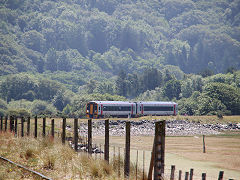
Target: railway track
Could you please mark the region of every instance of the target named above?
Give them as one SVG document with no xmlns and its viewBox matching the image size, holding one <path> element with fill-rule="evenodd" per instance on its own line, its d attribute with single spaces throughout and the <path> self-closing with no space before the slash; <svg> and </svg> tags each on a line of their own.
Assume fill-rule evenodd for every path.
<svg viewBox="0 0 240 180">
<path fill-rule="evenodd" d="M 21 165 L 10 160 L 6 158 L 0 156 L 0 160 L 1 160 L 5 162 L 10 163 L 12 165 L 17 166 L 17 167 L 22 169 L 34 175 L 46 180 L 53 180 L 51 178 L 47 177 L 44 175 L 38 172 L 27 168 L 22 165 Z"/>
</svg>

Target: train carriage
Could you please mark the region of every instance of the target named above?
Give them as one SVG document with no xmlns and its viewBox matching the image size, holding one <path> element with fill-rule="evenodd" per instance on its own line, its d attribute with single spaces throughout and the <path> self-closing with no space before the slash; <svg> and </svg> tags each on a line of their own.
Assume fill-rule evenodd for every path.
<svg viewBox="0 0 240 180">
<path fill-rule="evenodd" d="M 177 104 L 173 102 L 136 102 L 116 101 L 89 101 L 91 102 L 87 103 L 86 110 L 86 116 L 89 118 L 97 118 L 109 116 L 116 117 L 129 117 L 127 116 L 133 117 L 137 116 L 154 115 L 176 115 L 177 113 Z"/>
<path fill-rule="evenodd" d="M 92 101 L 88 103 L 86 109 L 86 114 L 88 118 L 97 118 L 107 116 L 117 117 L 121 117 L 125 116 L 125 117 L 129 116 L 133 116 L 132 117 L 136 115 L 136 104 L 132 102 L 118 101 Z"/>
<path fill-rule="evenodd" d="M 138 106 L 138 114 L 141 115 L 172 115 L 176 115 L 177 113 L 177 103 L 173 102 L 139 102 L 137 108 Z"/>
</svg>

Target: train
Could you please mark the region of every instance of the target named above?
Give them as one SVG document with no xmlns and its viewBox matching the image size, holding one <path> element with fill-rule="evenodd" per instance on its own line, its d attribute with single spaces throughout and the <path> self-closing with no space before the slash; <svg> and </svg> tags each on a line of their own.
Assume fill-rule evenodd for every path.
<svg viewBox="0 0 240 180">
<path fill-rule="evenodd" d="M 145 116 L 154 115 L 158 116 L 173 115 L 173 116 L 177 115 L 177 103 L 173 102 L 162 102 L 158 101 L 154 102 L 137 102 L 117 101 L 91 101 L 87 103 L 86 108 L 86 114 L 87 118 L 93 118 L 114 117 L 134 117 Z"/>
</svg>

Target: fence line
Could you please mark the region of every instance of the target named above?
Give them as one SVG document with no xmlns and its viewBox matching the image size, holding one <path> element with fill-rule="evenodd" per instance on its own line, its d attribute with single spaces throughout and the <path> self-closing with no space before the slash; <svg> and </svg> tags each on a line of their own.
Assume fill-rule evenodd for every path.
<svg viewBox="0 0 240 180">
<path fill-rule="evenodd" d="M 118 163 L 115 170 L 118 172 L 118 176 L 121 177 L 123 174 L 125 178 L 129 178 L 130 174 L 130 168 L 135 168 L 135 176 L 137 180 L 139 176 L 145 177 L 147 173 L 147 164 L 150 163 L 145 161 L 146 151 L 153 157 L 153 164 L 149 167 L 153 166 L 157 168 L 157 171 L 155 171 L 154 179 L 158 179 L 159 177 L 170 178 L 170 180 L 179 179 L 193 180 L 193 178 L 206 179 L 207 177 L 206 173 L 199 174 L 195 172 L 193 168 L 186 172 L 184 172 L 180 169 L 176 169 L 175 165 L 172 165 L 171 168 L 164 167 L 165 139 L 165 125 L 164 121 L 155 123 L 156 134 L 161 136 L 155 136 L 153 145 L 154 152 L 135 149 L 130 148 L 130 138 L 131 140 L 130 131 L 130 121 L 126 121 L 126 131 L 125 148 L 117 146 L 114 146 L 109 143 L 109 120 L 105 120 L 105 144 L 92 144 L 92 119 L 88 120 L 88 134 L 80 134 L 78 123 L 78 119 L 76 117 L 74 120 L 74 128 L 72 140 L 75 151 L 84 151 L 90 154 L 94 153 L 96 158 L 104 159 L 109 163 L 111 158 L 112 162 L 116 161 Z M 21 124 L 19 131 L 18 130 L 18 117 L 6 117 L 0 117 L 0 131 L 7 131 L 9 126 L 9 130 L 13 132 L 17 135 L 23 137 L 25 134 L 24 125 L 25 119 L 23 116 L 19 124 Z M 38 117 L 36 116 L 34 119 L 34 131 L 30 131 L 30 117 L 26 118 L 27 122 L 26 127 L 26 134 L 29 136 L 31 133 L 36 139 L 39 133 L 41 137 L 41 132 L 38 132 Z M 62 130 L 60 135 L 62 139 L 62 143 L 65 144 L 66 136 L 66 118 L 63 118 L 62 126 Z M 47 136 L 51 135 L 54 139 L 54 132 L 55 134 L 54 125 L 55 127 L 54 118 L 51 121 L 51 133 L 48 132 Z M 42 125 L 42 136 L 45 137 L 46 135 L 46 117 L 44 117 Z M 219 180 L 223 180 L 224 172 L 220 171 L 218 177 Z M 123 162 L 124 168 L 124 173 L 121 173 L 121 163 Z M 134 152 L 136 152 L 136 156 L 131 156 L 129 155 Z M 160 129 L 158 127 L 159 123 L 163 123 Z M 135 167 L 130 166 L 131 163 L 135 165 Z M 81 149 L 80 150 L 80 146 L 86 147 Z M 125 160 L 121 162 L 121 159 Z M 58 133 L 58 138 L 59 136 L 59 130 Z"/>
</svg>

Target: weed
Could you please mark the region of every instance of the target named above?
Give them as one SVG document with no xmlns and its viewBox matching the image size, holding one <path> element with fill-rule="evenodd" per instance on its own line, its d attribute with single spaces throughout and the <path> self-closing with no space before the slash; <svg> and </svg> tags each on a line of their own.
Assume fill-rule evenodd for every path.
<svg viewBox="0 0 240 180">
<path fill-rule="evenodd" d="M 48 154 L 44 160 L 43 163 L 43 168 L 47 169 L 48 170 L 53 170 L 55 165 L 56 159 L 54 155 L 52 155 Z"/>
<path fill-rule="evenodd" d="M 25 158 L 27 159 L 35 157 L 34 153 L 34 149 L 30 148 L 28 148 L 25 153 Z"/>
</svg>

